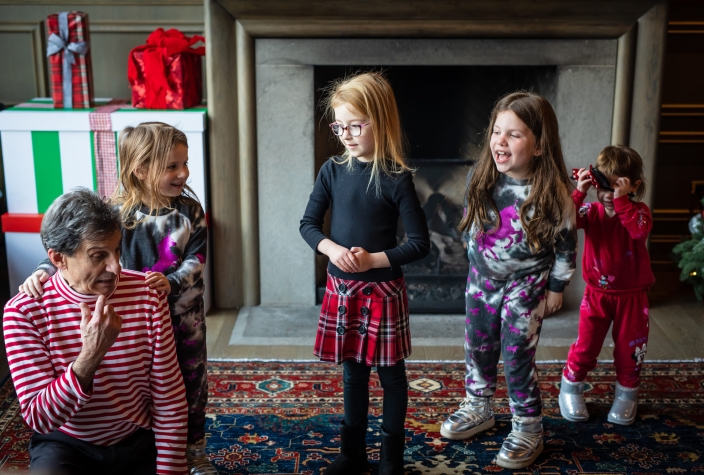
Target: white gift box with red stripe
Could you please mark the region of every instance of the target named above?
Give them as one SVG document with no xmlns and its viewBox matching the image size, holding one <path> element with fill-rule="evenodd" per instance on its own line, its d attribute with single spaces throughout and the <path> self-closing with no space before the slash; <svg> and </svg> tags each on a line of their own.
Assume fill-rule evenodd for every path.
<svg viewBox="0 0 704 475">
<path fill-rule="evenodd" d="M 110 99 L 96 99 L 96 109 L 53 109 L 52 99 L 40 98 L 0 112 L 0 132 L 8 211 L 2 218 L 2 229 L 5 234 L 11 295 L 16 293 L 18 287 L 46 255 L 38 234 L 42 215 L 57 196 L 78 186 L 89 188 L 107 196 L 113 188 L 106 181 L 115 186 L 119 168 L 117 151 L 104 150 L 105 144 L 116 144 L 119 132 L 125 127 L 149 121 L 165 122 L 183 131 L 189 141 L 189 185 L 196 193 L 207 213 L 207 198 L 205 142 L 206 108 L 168 111 L 136 109 L 123 105 L 99 110 L 109 103 Z M 210 305 L 210 257 L 206 269 L 206 312 Z M 99 123 L 108 123 L 111 130 L 96 130 L 96 117 Z M 91 118 L 90 114 L 102 110 L 109 112 Z"/>
</svg>

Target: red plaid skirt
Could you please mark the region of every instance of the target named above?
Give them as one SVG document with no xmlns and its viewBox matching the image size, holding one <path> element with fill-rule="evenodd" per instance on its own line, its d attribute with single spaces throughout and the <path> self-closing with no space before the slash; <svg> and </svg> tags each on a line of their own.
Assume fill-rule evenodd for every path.
<svg viewBox="0 0 704 475">
<path fill-rule="evenodd" d="M 328 274 L 326 290 L 321 310 L 314 350 L 314 354 L 322 360 L 340 363 L 349 359 L 372 366 L 394 366 L 397 361 L 407 358 L 411 353 L 409 314 L 405 282 L 403 278 L 385 282 L 367 282 L 341 279 Z"/>
</svg>

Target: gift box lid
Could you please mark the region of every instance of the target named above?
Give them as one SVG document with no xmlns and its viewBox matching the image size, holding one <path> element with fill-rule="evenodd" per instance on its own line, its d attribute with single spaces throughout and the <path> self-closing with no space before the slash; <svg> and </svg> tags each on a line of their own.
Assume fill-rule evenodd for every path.
<svg viewBox="0 0 704 475">
<path fill-rule="evenodd" d="M 40 231 L 43 214 L 4 213 L 0 218 L 0 224 L 3 232 L 39 233 Z"/>
<path fill-rule="evenodd" d="M 98 108 L 107 104 L 112 100 L 108 98 L 95 98 L 95 108 L 87 109 L 54 109 L 52 98 L 36 98 L 0 112 L 0 130 L 5 131 L 90 131 L 89 114 Z M 159 121 L 171 124 L 184 132 L 201 132 L 205 131 L 207 108 L 199 107 L 183 110 L 153 110 L 137 109 L 129 105 L 124 105 L 110 115 L 113 130 L 118 132 L 128 125 L 134 125 L 147 121 Z"/>
</svg>

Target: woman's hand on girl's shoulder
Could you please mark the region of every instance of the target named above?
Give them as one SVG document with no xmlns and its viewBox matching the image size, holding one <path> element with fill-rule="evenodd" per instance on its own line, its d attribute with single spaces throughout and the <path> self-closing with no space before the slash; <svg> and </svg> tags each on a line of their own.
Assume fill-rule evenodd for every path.
<svg viewBox="0 0 704 475">
<path fill-rule="evenodd" d="M 170 282 L 168 280 L 165 275 L 159 272 L 151 272 L 147 271 L 145 279 L 145 283 L 151 288 L 160 291 L 164 292 L 168 295 L 170 294 L 171 290 Z"/>
</svg>

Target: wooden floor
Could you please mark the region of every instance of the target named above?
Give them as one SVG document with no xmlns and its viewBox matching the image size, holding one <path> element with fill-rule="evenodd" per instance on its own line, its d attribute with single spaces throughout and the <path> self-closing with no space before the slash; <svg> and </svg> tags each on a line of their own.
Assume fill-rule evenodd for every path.
<svg viewBox="0 0 704 475">
<path fill-rule="evenodd" d="M 691 287 L 678 281 L 678 271 L 656 271 L 657 282 L 649 295 L 651 305 L 650 314 L 650 332 L 646 360 L 681 360 L 704 359 L 704 302 L 698 302 L 694 297 Z M 311 346 L 229 346 L 228 342 L 237 318 L 237 310 L 212 310 L 207 317 L 207 339 L 208 357 L 216 359 L 246 359 L 315 360 Z M 463 347 L 430 347 L 414 346 L 412 355 L 408 360 L 462 360 L 464 356 Z M 567 355 L 568 347 L 551 347 L 538 345 L 537 356 L 538 361 L 565 360 Z M 3 345 L 0 339 L 0 380 L 9 373 Z M 599 356 L 600 361 L 613 359 L 611 348 L 604 347 Z"/>
<path fill-rule="evenodd" d="M 656 271 L 657 282 L 649 294 L 650 307 L 650 332 L 646 360 L 690 360 L 704 357 L 704 302 L 697 302 L 690 286 L 679 282 L 677 270 Z M 245 345 L 229 346 L 228 342 L 237 318 L 237 310 L 212 310 L 207 317 L 207 335 L 208 357 L 218 359 L 251 359 L 311 360 L 315 358 L 312 352 L 312 340 L 310 346 L 249 346 Z M 462 360 L 464 355 L 463 347 L 430 347 L 414 346 L 412 355 L 408 360 Z M 569 347 L 550 347 L 538 345 L 537 356 L 538 361 L 566 359 Z M 600 361 L 613 359 L 612 349 L 605 346 L 599 356 Z"/>
</svg>

